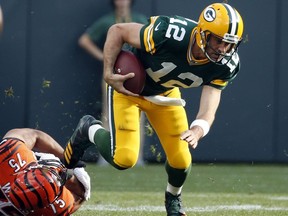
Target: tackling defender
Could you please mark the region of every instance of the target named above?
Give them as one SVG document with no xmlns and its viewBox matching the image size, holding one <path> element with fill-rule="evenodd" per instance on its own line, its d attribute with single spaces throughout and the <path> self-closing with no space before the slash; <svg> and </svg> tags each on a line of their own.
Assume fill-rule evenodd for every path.
<svg viewBox="0 0 288 216">
<path fill-rule="evenodd" d="M 76 211 L 80 207 L 84 200 L 90 199 L 90 177 L 83 167 L 74 168 L 70 174 L 60 161 L 63 156 L 63 148 L 50 136 L 42 131 L 25 128 L 21 129 L 15 129 L 8 131 L 2 140 L 0 140 L 0 165 L 1 169 L 0 180 L 0 215 L 10 216 L 27 215 L 32 216 L 59 215 L 64 216 L 69 215 Z M 2 32 L 3 26 L 3 15 L 1 5 L 0 7 L 0 33 Z M 35 148 L 40 152 L 53 153 L 49 154 L 38 153 L 38 159 L 32 150 Z M 54 154 L 60 158 L 55 157 Z"/>
<path fill-rule="evenodd" d="M 68 171 L 60 161 L 54 154 L 60 157 L 63 157 L 63 149 L 54 139 L 44 132 L 27 128 L 14 129 L 7 132 L 0 144 L 0 164 L 2 172 L 0 180 L 0 215 L 27 215 L 31 216 L 48 215 L 60 215 L 64 216 L 69 215 L 76 211 L 84 201 L 90 197 L 90 178 L 83 167 L 75 168 L 72 172 L 68 173 Z M 39 153 L 35 154 L 31 149 L 35 149 L 46 153 Z"/>
<path fill-rule="evenodd" d="M 182 188 L 191 168 L 192 157 L 188 147 L 196 148 L 199 140 L 207 134 L 214 120 L 220 101 L 222 91 L 230 81 L 236 77 L 240 67 L 240 62 L 237 49 L 241 41 L 244 27 L 242 18 L 236 9 L 225 3 L 216 3 L 210 5 L 203 10 L 197 22 L 180 16 L 157 16 L 151 17 L 147 25 L 131 23 L 113 25 L 109 30 L 104 48 L 104 79 L 109 85 L 109 131 L 104 129 L 92 116 L 84 116 L 80 121 L 75 131 L 65 149 L 64 156 L 65 165 L 72 168 L 82 155 L 84 150 L 94 143 L 102 155 L 111 165 L 120 170 L 127 169 L 135 165 L 138 157 L 140 144 L 139 127 L 139 120 L 140 112 L 144 111 L 160 140 L 167 157 L 166 170 L 168 177 L 168 182 L 165 194 L 165 205 L 168 216 L 186 215 L 181 200 Z M 136 95 L 124 88 L 123 82 L 134 76 L 133 72 L 124 76 L 113 73 L 114 64 L 124 42 L 131 45 L 135 48 L 135 53 L 143 64 L 147 73 L 145 86 L 143 91 L 140 95 Z M 193 87 L 202 87 L 199 109 L 196 118 L 189 127 L 185 110 L 183 106 L 176 106 L 183 103 L 179 88 L 191 88 Z"/>
</svg>

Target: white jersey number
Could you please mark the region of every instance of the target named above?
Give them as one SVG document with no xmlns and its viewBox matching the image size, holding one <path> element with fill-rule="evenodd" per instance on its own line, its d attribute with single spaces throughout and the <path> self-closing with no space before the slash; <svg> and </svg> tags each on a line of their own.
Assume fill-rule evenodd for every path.
<svg viewBox="0 0 288 216">
<path fill-rule="evenodd" d="M 184 72 L 178 75 L 178 79 L 174 79 L 170 80 L 165 83 L 161 84 L 162 86 L 169 87 L 174 87 L 179 86 L 185 88 L 196 87 L 200 86 L 203 82 L 202 78 L 197 76 L 190 72 Z M 180 26 L 179 25 L 187 26 L 187 22 L 188 21 L 175 18 L 170 18 L 169 22 L 170 22 L 165 35 L 168 39 L 172 37 L 173 39 L 178 41 L 182 41 L 186 33 L 186 29 Z M 163 78 L 177 67 L 178 66 L 171 62 L 163 62 L 162 65 L 161 63 L 162 67 L 160 70 L 156 71 L 152 71 L 150 67 L 147 71 L 150 77 L 156 82 L 160 82 L 162 77 Z M 185 84 L 187 83 L 192 83 L 190 84 Z"/>
<path fill-rule="evenodd" d="M 174 79 L 170 80 L 165 83 L 161 84 L 161 85 L 169 88 L 170 87 L 175 87 L 179 86 L 185 88 L 196 87 L 200 86 L 203 82 L 203 80 L 202 78 L 197 76 L 190 72 L 183 72 L 178 75 L 178 78 L 180 79 Z M 149 68 L 146 70 L 150 77 L 156 82 L 160 82 L 162 77 L 164 77 L 172 71 L 177 67 L 174 63 L 170 62 L 164 62 L 160 65 L 162 65 L 162 68 L 160 70 L 154 71 L 153 72 L 151 68 Z M 185 80 L 190 80 L 190 85 L 185 84 Z"/>
<path fill-rule="evenodd" d="M 170 18 L 170 23 L 166 32 L 166 35 L 164 35 L 168 38 L 172 38 L 170 37 L 172 36 L 174 40 L 181 41 L 182 41 L 186 33 L 186 30 L 182 27 L 178 27 L 180 26 L 173 24 L 176 23 L 181 24 L 187 26 L 187 22 L 184 20 L 177 19 L 173 18 Z"/>
<path fill-rule="evenodd" d="M 21 167 L 22 168 L 25 164 L 26 165 L 27 162 L 24 160 L 22 160 L 20 153 L 18 153 L 16 154 L 17 160 L 13 159 L 10 159 L 8 162 L 11 168 L 13 168 L 15 173 L 19 171 Z"/>
</svg>

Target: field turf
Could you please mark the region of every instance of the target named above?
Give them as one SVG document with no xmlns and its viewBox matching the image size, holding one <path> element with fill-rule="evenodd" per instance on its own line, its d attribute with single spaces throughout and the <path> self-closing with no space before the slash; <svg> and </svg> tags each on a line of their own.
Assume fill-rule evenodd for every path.
<svg viewBox="0 0 288 216">
<path fill-rule="evenodd" d="M 193 164 L 192 171 L 184 187 L 182 196 L 184 205 L 189 216 L 195 215 L 200 216 L 283 216 L 288 214 L 288 166 L 283 164 L 279 165 L 231 164 Z M 79 211 L 73 215 L 96 216 L 94 215 L 105 216 L 165 216 L 164 201 L 164 192 L 166 185 L 166 174 L 163 165 L 151 165 L 137 166 L 129 170 L 119 171 L 109 166 L 101 166 L 93 164 L 88 164 L 87 169 L 91 177 L 92 189 L 91 199 L 83 205 Z"/>
</svg>

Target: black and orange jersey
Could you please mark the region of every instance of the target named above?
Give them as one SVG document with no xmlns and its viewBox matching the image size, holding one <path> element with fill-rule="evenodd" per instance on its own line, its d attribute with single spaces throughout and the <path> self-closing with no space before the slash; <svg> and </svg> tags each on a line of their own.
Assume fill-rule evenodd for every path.
<svg viewBox="0 0 288 216">
<path fill-rule="evenodd" d="M 37 161 L 33 151 L 30 150 L 24 142 L 18 139 L 12 138 L 7 138 L 3 140 L 2 140 L 0 144 L 0 162 L 1 170 L 3 170 L 0 180 L 0 185 L 3 191 L 6 193 L 7 192 L 5 191 L 10 189 L 10 184 L 15 178 L 15 174 L 24 170 L 30 163 L 35 162 Z"/>
<path fill-rule="evenodd" d="M 11 184 L 15 179 L 17 173 L 25 170 L 29 164 L 33 163 L 37 163 L 37 159 L 33 151 L 28 148 L 26 144 L 22 141 L 18 139 L 14 138 L 4 138 L 0 143 L 0 165 L 2 171 L 0 175 L 0 183 L 1 189 L 6 195 L 9 193 Z M 58 198 L 46 208 L 40 209 L 28 214 L 29 215 L 38 215 L 36 216 L 45 215 L 59 215 L 63 216 L 70 215 L 73 210 L 74 204 L 74 197 L 72 193 L 64 186 Z M 0 212 L 5 206 L 5 212 L 9 215 L 15 215 L 13 212 L 16 211 L 15 208 L 7 208 L 7 206 L 11 206 L 11 202 L 7 200 L 6 204 L 2 208 L 0 204 Z M 5 198 L 2 197 L 2 202 L 5 203 Z M 10 210 L 11 212 L 6 212 Z"/>
</svg>

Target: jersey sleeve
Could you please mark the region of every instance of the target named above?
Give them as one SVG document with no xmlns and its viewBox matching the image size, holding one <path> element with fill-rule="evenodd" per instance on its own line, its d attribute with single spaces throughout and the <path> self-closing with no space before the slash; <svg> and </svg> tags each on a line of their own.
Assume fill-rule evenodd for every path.
<svg viewBox="0 0 288 216">
<path fill-rule="evenodd" d="M 236 76 L 237 76 L 240 69 L 240 61 L 239 57 L 237 53 L 236 52 L 230 60 L 228 60 L 230 61 L 221 67 L 224 67 L 227 72 L 223 75 L 217 78 L 212 80 L 208 85 L 216 88 L 222 90 L 224 90 L 229 83 L 233 80 L 234 80 Z"/>
<path fill-rule="evenodd" d="M 26 168 L 29 164 L 36 161 L 36 158 L 34 154 L 27 146 L 24 142 L 18 139 L 14 138 L 6 138 L 1 142 L 0 149 L 0 161 L 1 169 L 5 171 L 5 175 L 2 175 L 0 179 L 0 186 L 3 187 L 9 182 L 10 182 L 14 181 L 15 175 L 13 174 L 20 172 Z"/>
<path fill-rule="evenodd" d="M 140 32 L 141 49 L 146 51 L 148 53 L 152 54 L 152 55 L 156 53 L 159 47 L 169 39 L 165 37 L 165 36 L 168 24 L 168 17 L 162 16 L 152 16 L 154 17 L 150 17 L 147 24 L 143 26 Z"/>
</svg>

